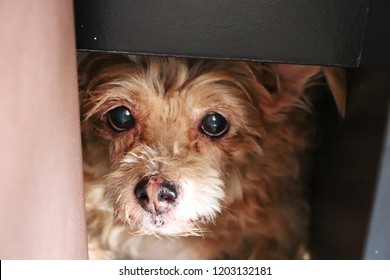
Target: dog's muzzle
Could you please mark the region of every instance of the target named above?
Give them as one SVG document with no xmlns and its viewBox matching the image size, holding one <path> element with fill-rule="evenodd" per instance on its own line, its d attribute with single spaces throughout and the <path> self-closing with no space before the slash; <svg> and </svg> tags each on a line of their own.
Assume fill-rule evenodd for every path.
<svg viewBox="0 0 390 280">
<path fill-rule="evenodd" d="M 137 184 L 134 191 L 135 196 L 138 202 L 143 209 L 153 214 L 161 214 L 166 213 L 176 206 L 179 193 L 179 188 L 175 184 L 168 180 L 156 175 L 157 176 L 152 176 L 141 179 Z"/>
</svg>

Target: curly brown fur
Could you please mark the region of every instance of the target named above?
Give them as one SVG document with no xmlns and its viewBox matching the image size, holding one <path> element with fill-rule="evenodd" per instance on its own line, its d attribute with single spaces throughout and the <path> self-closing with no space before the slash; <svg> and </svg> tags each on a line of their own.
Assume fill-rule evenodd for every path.
<svg viewBox="0 0 390 280">
<path fill-rule="evenodd" d="M 288 77 L 288 66 L 248 62 L 103 54 L 81 54 L 79 65 L 79 75 L 83 137 L 83 148 L 90 258 L 171 259 L 212 259 L 219 258 L 242 259 L 287 259 L 302 258 L 307 236 L 309 210 L 305 195 L 305 169 L 307 149 L 310 145 L 311 126 L 307 119 L 310 109 L 303 97 L 303 87 L 309 76 L 319 69 L 311 67 L 297 67 L 301 72 L 299 77 Z M 213 138 L 202 131 L 201 124 L 206 115 L 215 111 L 227 119 L 227 133 Z M 127 130 L 120 132 L 114 130 L 108 119 L 110 110 L 122 106 L 128 108 L 134 118 L 134 124 Z M 160 192 L 165 183 L 176 190 L 173 196 L 161 199 Z M 142 181 L 147 191 L 136 197 L 135 190 Z M 158 199 L 153 200 L 156 191 Z"/>
</svg>

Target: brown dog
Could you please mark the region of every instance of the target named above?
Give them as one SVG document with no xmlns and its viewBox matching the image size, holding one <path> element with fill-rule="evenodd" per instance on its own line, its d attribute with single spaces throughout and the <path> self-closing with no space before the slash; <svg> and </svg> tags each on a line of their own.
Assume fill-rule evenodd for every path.
<svg viewBox="0 0 390 280">
<path fill-rule="evenodd" d="M 248 62 L 101 54 L 89 54 L 80 56 L 79 67 L 87 212 L 90 258 L 173 259 L 211 259 L 220 258 L 243 259 L 281 259 L 302 258 L 307 238 L 309 208 L 305 194 L 305 168 L 312 129 L 308 116 L 311 107 L 304 100 L 304 86 L 310 76 L 319 71 L 318 67 L 275 65 Z"/>
</svg>

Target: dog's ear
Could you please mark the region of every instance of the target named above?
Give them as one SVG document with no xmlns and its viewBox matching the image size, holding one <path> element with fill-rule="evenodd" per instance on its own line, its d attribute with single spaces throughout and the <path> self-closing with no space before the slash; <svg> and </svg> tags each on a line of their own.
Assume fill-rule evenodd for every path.
<svg viewBox="0 0 390 280">
<path fill-rule="evenodd" d="M 273 66 L 277 73 L 278 81 L 278 87 L 277 89 L 279 93 L 293 97 L 301 97 L 303 93 L 311 78 L 319 74 L 322 69 L 318 66 L 301 65 L 285 64 L 274 64 Z"/>
<path fill-rule="evenodd" d="M 303 92 L 306 85 L 311 78 L 320 72 L 320 66 L 293 65 L 283 64 L 275 64 L 274 67 L 275 68 L 279 78 L 279 90 L 287 89 L 296 93 L 299 94 Z"/>
<path fill-rule="evenodd" d="M 322 73 L 324 75 L 331 92 L 340 115 L 343 118 L 345 114 L 346 98 L 346 80 L 345 69 L 341 68 L 298 65 L 276 64 L 274 66 L 279 78 L 279 84 L 278 89 L 282 92 L 287 90 L 298 95 L 303 92 L 305 88 L 310 82 L 311 78 Z"/>
<path fill-rule="evenodd" d="M 304 95 L 305 88 L 309 82 L 311 78 L 320 73 L 320 66 L 314 66 L 282 64 L 265 64 L 267 71 L 263 71 L 262 77 L 261 75 L 259 81 L 270 93 L 272 112 L 276 113 L 281 112 L 289 112 L 292 108 L 297 107 L 308 109 L 308 103 L 303 100 L 305 100 Z M 268 81 L 265 84 L 264 81 Z M 258 71 L 254 73 L 259 73 Z"/>
<path fill-rule="evenodd" d="M 343 119 L 345 115 L 346 106 L 347 88 L 346 73 L 344 68 L 332 67 L 323 67 L 322 70 L 324 74 L 332 94 L 339 113 Z"/>
</svg>

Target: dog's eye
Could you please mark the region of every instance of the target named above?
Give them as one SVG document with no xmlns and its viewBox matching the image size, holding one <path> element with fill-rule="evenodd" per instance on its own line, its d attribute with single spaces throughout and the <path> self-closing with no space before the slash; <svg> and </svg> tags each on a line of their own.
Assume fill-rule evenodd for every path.
<svg viewBox="0 0 390 280">
<path fill-rule="evenodd" d="M 124 106 L 114 108 L 107 113 L 107 119 L 108 123 L 112 130 L 116 132 L 122 132 L 130 129 L 134 127 L 135 123 L 135 120 L 131 113 L 131 112 L 128 108 Z"/>
<path fill-rule="evenodd" d="M 206 135 L 212 138 L 217 138 L 221 137 L 225 134 L 226 134 L 229 128 L 229 124 L 227 119 L 219 113 L 213 112 L 208 114 L 202 119 L 200 126 L 200 131 Z"/>
</svg>

